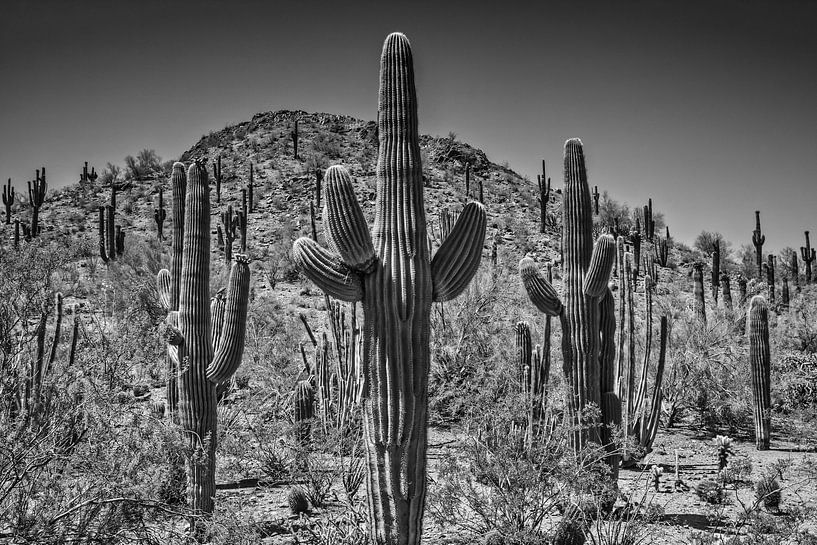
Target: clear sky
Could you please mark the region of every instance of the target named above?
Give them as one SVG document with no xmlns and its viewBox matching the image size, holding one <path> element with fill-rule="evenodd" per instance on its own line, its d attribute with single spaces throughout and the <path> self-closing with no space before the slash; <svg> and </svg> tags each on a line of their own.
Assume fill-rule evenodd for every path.
<svg viewBox="0 0 817 545">
<path fill-rule="evenodd" d="M 674 235 L 690 243 L 701 230 L 720 231 L 737 246 L 750 241 L 755 209 L 760 209 L 770 248 L 802 245 L 802 230 L 817 230 L 817 1 L 585 1 L 559 2 L 415 1 L 411 2 L 217 1 L 3 0 L 0 26 L 0 177 L 21 186 L 44 163 L 54 186 L 77 180 L 84 159 L 100 170 L 107 161 L 122 164 L 124 156 L 152 147 L 165 159 L 175 158 L 203 134 L 249 118 L 256 112 L 285 108 L 337 113 L 375 119 L 378 60 L 383 39 L 391 31 L 404 31 L 413 43 L 422 132 L 445 135 L 453 130 L 459 138 L 485 150 L 489 157 L 535 179 L 541 157 L 548 160 L 555 185 L 561 185 L 561 153 L 564 140 L 577 135 L 585 142 L 590 182 L 619 200 L 641 205 L 649 196 L 664 213 Z"/>
</svg>

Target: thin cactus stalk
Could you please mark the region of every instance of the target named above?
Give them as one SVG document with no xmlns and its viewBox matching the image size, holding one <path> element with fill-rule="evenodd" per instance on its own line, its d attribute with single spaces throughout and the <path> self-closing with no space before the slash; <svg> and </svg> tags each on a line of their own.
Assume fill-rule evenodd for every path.
<svg viewBox="0 0 817 545">
<path fill-rule="evenodd" d="M 470 197 L 470 163 L 466 161 L 465 166 L 465 203 L 467 203 Z"/>
<path fill-rule="evenodd" d="M 252 162 L 250 162 L 249 173 L 249 180 L 247 185 L 248 205 L 248 213 L 254 212 L 254 166 Z"/>
<path fill-rule="evenodd" d="M 652 446 L 657 435 L 661 411 L 662 397 L 662 385 L 666 359 L 667 342 L 668 338 L 667 317 L 662 315 L 660 322 L 660 346 L 659 357 L 649 410 L 647 414 L 646 407 L 642 405 L 638 410 L 638 418 L 636 429 L 639 445 L 649 454 L 652 450 Z M 647 374 L 646 366 L 642 373 Z M 643 404 L 644 397 L 639 401 Z"/>
<path fill-rule="evenodd" d="M 768 300 L 769 304 L 774 305 L 776 300 L 775 285 L 775 278 L 776 260 L 774 255 L 770 254 L 767 257 L 767 262 L 763 264 L 763 268 L 766 277 L 768 294 Z"/>
<path fill-rule="evenodd" d="M 21 226 L 19 219 L 15 219 L 14 226 L 15 224 L 14 231 L 14 247 L 15 249 L 19 249 L 20 234 L 20 224 Z"/>
<path fill-rule="evenodd" d="M 315 186 L 314 199 L 315 205 L 317 209 L 321 209 L 322 188 L 322 184 L 324 173 L 320 168 L 315 168 Z"/>
<path fill-rule="evenodd" d="M 693 266 L 693 288 L 694 302 L 693 307 L 698 318 L 701 322 L 706 323 L 706 310 L 704 292 L 703 269 L 703 263 L 695 263 Z"/>
<path fill-rule="evenodd" d="M 238 224 L 238 220 L 233 211 L 232 205 L 228 205 L 226 210 L 221 213 L 221 226 L 223 227 L 224 235 L 224 239 L 225 262 L 229 265 L 232 261 L 232 256 L 233 244 L 236 238 L 236 231 Z"/>
<path fill-rule="evenodd" d="M 653 215 L 653 206 L 652 199 L 648 198 L 648 204 L 644 208 L 644 227 L 645 237 L 647 241 L 653 242 L 655 235 L 655 223 Z"/>
<path fill-rule="evenodd" d="M 12 207 L 14 203 L 15 199 L 15 189 L 11 183 L 11 178 L 9 178 L 7 183 L 3 189 L 3 197 L 2 197 L 5 208 L 6 219 L 5 220 L 6 225 L 11 225 L 11 219 Z"/>
<path fill-rule="evenodd" d="M 536 437 L 544 412 L 549 370 L 549 359 L 545 362 L 540 345 L 535 351 L 531 339 L 530 328 L 528 322 L 518 322 L 515 326 L 520 390 L 525 399 L 527 411 L 527 424 L 525 436 L 526 445 L 530 446 Z"/>
<path fill-rule="evenodd" d="M 769 449 L 771 420 L 770 377 L 770 349 L 769 340 L 768 309 L 765 299 L 761 296 L 754 296 L 749 304 L 748 321 L 749 353 L 754 400 L 753 411 L 754 415 L 756 444 L 758 450 L 765 450 Z"/>
<path fill-rule="evenodd" d="M 733 311 L 733 300 L 731 290 L 731 280 L 728 274 L 722 272 L 720 279 L 720 281 L 723 293 L 723 300 L 724 308 L 729 311 Z"/>
<path fill-rule="evenodd" d="M 163 228 L 164 222 L 166 218 L 166 211 L 164 207 L 163 193 L 163 189 L 160 188 L 159 192 L 158 201 L 158 206 L 154 208 L 154 219 L 156 224 L 157 230 L 157 237 L 159 241 L 163 241 Z"/>
<path fill-rule="evenodd" d="M 247 193 L 247 189 L 242 189 L 242 210 L 237 214 L 238 222 L 238 228 L 240 236 L 240 246 L 242 254 L 247 252 L 247 236 L 248 214 Z"/>
<path fill-rule="evenodd" d="M 479 202 L 484 205 L 484 188 L 483 179 L 481 176 L 478 180 L 479 190 Z"/>
<path fill-rule="evenodd" d="M 213 173 L 215 181 L 216 189 L 216 203 L 220 203 L 221 196 L 222 176 L 222 170 L 221 155 L 220 154 L 213 163 Z"/>
<path fill-rule="evenodd" d="M 781 307 L 784 309 L 788 309 L 790 304 L 790 295 L 788 279 L 785 275 L 782 279 L 781 296 Z"/>
<path fill-rule="evenodd" d="M 171 267 L 168 275 L 166 275 L 169 291 L 160 289 L 160 293 L 169 293 L 166 306 L 169 313 L 178 312 L 179 308 L 181 276 L 183 257 L 185 206 L 187 188 L 187 179 L 184 165 L 178 162 L 173 165 L 170 182 L 172 195 L 172 225 L 173 229 Z M 167 362 L 167 383 L 166 387 L 167 407 L 166 413 L 171 420 L 178 422 L 178 382 L 179 364 L 175 349 L 168 347 Z"/>
<path fill-rule="evenodd" d="M 601 407 L 603 423 L 617 425 L 621 419 L 620 402 L 616 394 L 613 331 L 615 327 L 613 296 L 607 285 L 616 255 L 616 243 L 611 235 L 601 234 L 594 248 L 591 198 L 587 178 L 582 143 L 578 138 L 565 142 L 565 187 L 563 193 L 563 224 L 562 237 L 564 280 L 564 305 L 548 281 L 541 275 L 532 259 L 524 258 L 520 263 L 520 276 L 531 300 L 541 312 L 560 317 L 562 328 L 563 366 L 570 389 L 566 405 L 571 423 L 578 424 L 581 412 L 592 403 Z M 579 450 L 589 439 L 609 446 L 609 431 L 605 425 L 578 429 L 572 437 L 574 447 Z M 617 458 L 611 451 L 610 462 L 613 469 L 617 467 Z"/>
<path fill-rule="evenodd" d="M 179 310 L 169 313 L 162 332 L 177 366 L 179 398 L 178 403 L 178 418 L 194 454 L 188 458 L 189 505 L 195 513 L 208 515 L 213 511 L 215 491 L 215 453 L 217 437 L 216 387 L 231 378 L 240 364 L 243 353 L 250 279 L 249 260 L 243 255 L 237 255 L 229 275 L 226 302 L 223 311 L 213 312 L 209 295 L 210 283 L 210 194 L 207 173 L 202 163 L 195 162 L 188 169 L 184 210 L 183 245 L 173 250 L 182 254 L 179 286 L 172 286 L 173 273 L 163 269 L 159 274 L 160 300 L 171 300 L 177 289 Z M 174 174 L 184 167 L 181 163 L 175 163 Z M 166 291 L 168 274 L 171 278 L 170 293 Z"/>
<path fill-rule="evenodd" d="M 718 239 L 713 242 L 712 264 L 711 271 L 712 295 L 716 306 L 717 306 L 720 285 L 720 240 Z"/>
<path fill-rule="evenodd" d="M 762 233 L 761 228 L 760 215 L 760 211 L 755 211 L 756 221 L 756 229 L 753 231 L 752 242 L 755 248 L 756 253 L 757 277 L 760 281 L 763 279 L 763 262 L 762 247 L 765 242 L 766 237 Z"/>
<path fill-rule="evenodd" d="M 310 445 L 312 422 L 314 415 L 315 392 L 309 380 L 301 380 L 296 385 L 293 402 L 294 408 L 295 434 L 296 441 L 301 448 L 307 449 Z"/>
<path fill-rule="evenodd" d="M 748 282 L 746 278 L 742 275 L 737 278 L 739 290 L 739 305 L 741 306 L 745 305 L 747 297 L 747 286 Z"/>
<path fill-rule="evenodd" d="M 806 246 L 800 248 L 801 250 L 801 258 L 805 265 L 805 283 L 808 284 L 812 282 L 812 264 L 815 259 L 815 253 L 817 253 L 810 245 L 809 231 L 805 231 Z"/>
<path fill-rule="evenodd" d="M 639 217 L 635 219 L 635 230 L 630 236 L 633 252 L 633 270 L 634 278 L 638 277 L 640 272 L 641 252 L 641 230 L 639 221 Z"/>
<path fill-rule="evenodd" d="M 28 183 L 29 202 L 32 207 L 32 215 L 30 229 L 30 236 L 35 237 L 39 235 L 41 229 L 39 225 L 39 212 L 44 203 L 45 197 L 47 190 L 46 173 L 45 166 L 41 169 L 37 169 L 34 182 L 30 181 Z"/>
<path fill-rule="evenodd" d="M 594 186 L 594 190 L 592 195 L 594 204 L 594 213 L 597 217 L 599 214 L 599 201 L 600 195 L 598 190 L 598 186 Z"/>
<path fill-rule="evenodd" d="M 299 135 L 299 131 L 298 120 L 296 117 L 293 128 L 290 134 L 293 145 L 293 156 L 296 160 L 299 158 L 298 153 Z"/>
<path fill-rule="evenodd" d="M 547 205 L 549 201 L 551 186 L 550 178 L 546 178 L 546 167 L 545 160 L 542 160 L 542 174 L 537 176 L 537 182 L 539 190 L 539 195 L 538 199 L 540 207 L 540 232 L 545 233 L 548 222 Z"/>
<path fill-rule="evenodd" d="M 124 252 L 124 247 L 125 231 L 118 224 L 115 228 L 115 250 L 117 257 L 121 257 Z"/>
<path fill-rule="evenodd" d="M 798 257 L 796 252 L 792 252 L 791 257 L 790 266 L 790 270 L 792 277 L 792 279 L 796 292 L 799 293 L 801 289 L 800 280 L 799 266 L 798 261 Z"/>
<path fill-rule="evenodd" d="M 426 468 L 430 314 L 432 301 L 446 301 L 460 295 L 478 269 L 485 237 L 486 215 L 482 205 L 472 202 L 465 206 L 453 231 L 431 259 L 423 203 L 423 188 L 412 55 L 407 38 L 397 32 L 386 39 L 382 52 L 378 117 L 377 199 L 373 237 L 369 233 L 348 174 L 341 166 L 332 178 L 327 171 L 325 192 L 328 238 L 333 251 L 326 250 L 310 239 L 302 237 L 295 242 L 292 254 L 306 275 L 326 293 L 340 300 L 363 302 L 364 431 L 368 469 L 367 476 L 372 540 L 387 545 L 416 545 L 420 544 L 427 483 Z"/>
</svg>

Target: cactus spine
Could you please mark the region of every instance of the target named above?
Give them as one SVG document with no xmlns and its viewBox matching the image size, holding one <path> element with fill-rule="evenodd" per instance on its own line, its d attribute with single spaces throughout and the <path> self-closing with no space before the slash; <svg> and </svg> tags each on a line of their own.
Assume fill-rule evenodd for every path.
<svg viewBox="0 0 817 545">
<path fill-rule="evenodd" d="M 173 285 L 173 273 L 164 269 L 158 274 L 161 300 L 170 300 L 178 289 L 178 312 L 169 312 L 163 332 L 178 371 L 178 417 L 192 448 L 197 454 L 188 459 L 188 475 L 190 506 L 195 513 L 208 514 L 213 511 L 215 491 L 215 452 L 217 436 L 216 387 L 230 378 L 240 365 L 243 352 L 250 278 L 249 261 L 244 255 L 237 256 L 229 274 L 226 304 L 222 311 L 217 299 L 211 306 L 209 295 L 210 229 L 210 202 L 207 172 L 202 164 L 195 162 L 188 170 L 184 208 L 183 245 L 174 247 L 173 265 L 181 262 L 178 285 Z M 167 276 L 171 277 L 170 294 L 165 291 Z M 180 162 L 174 165 L 174 175 L 184 167 Z"/>
<path fill-rule="evenodd" d="M 699 320 L 704 323 L 706 322 L 706 317 L 705 302 L 703 282 L 703 263 L 695 263 L 693 266 L 693 280 L 694 310 Z"/>
<path fill-rule="evenodd" d="M 758 450 L 765 450 L 769 448 L 771 420 L 770 379 L 770 353 L 768 319 L 768 310 L 766 302 L 762 296 L 754 296 L 750 302 L 748 319 L 749 351 L 754 399 L 754 413 L 756 444 Z"/>
<path fill-rule="evenodd" d="M 765 242 L 765 235 L 762 235 L 760 217 L 760 212 L 755 210 L 756 220 L 756 227 L 753 232 L 752 241 L 756 251 L 757 275 L 758 280 L 762 280 L 763 276 L 763 266 L 762 247 Z"/>
<path fill-rule="evenodd" d="M 809 231 L 805 231 L 806 246 L 800 248 L 801 250 L 801 258 L 805 265 L 805 280 L 806 284 L 811 283 L 812 279 L 812 263 L 815 259 L 815 249 L 810 247 Z"/>
<path fill-rule="evenodd" d="M 164 207 L 163 191 L 160 187 L 158 201 L 158 206 L 154 208 L 154 218 L 157 228 L 157 237 L 159 241 L 163 241 L 163 225 L 166 218 L 166 211 Z"/>
<path fill-rule="evenodd" d="M 452 232 L 431 260 L 426 231 L 413 64 L 409 42 L 403 34 L 395 33 L 386 38 L 381 58 L 378 124 L 377 200 L 373 238 L 369 234 L 348 173 L 341 167 L 331 167 L 326 175 L 326 215 L 331 251 L 304 237 L 294 243 L 293 255 L 308 277 L 329 295 L 345 301 L 362 301 L 364 320 L 363 370 L 366 378 L 364 394 L 364 430 L 368 467 L 368 489 L 372 537 L 375 542 L 390 545 L 416 545 L 420 543 L 426 490 L 426 470 L 430 313 L 432 301 L 446 301 L 460 295 L 478 269 L 485 237 L 486 216 L 482 205 L 472 202 L 465 206 Z"/>
<path fill-rule="evenodd" d="M 540 311 L 560 318 L 562 329 L 563 366 L 570 389 L 566 404 L 569 416 L 574 424 L 584 409 L 591 403 L 600 406 L 604 424 L 620 424 L 621 414 L 619 398 L 615 391 L 616 387 L 614 360 L 615 352 L 613 340 L 615 325 L 613 296 L 607 285 L 616 255 L 616 244 L 611 235 L 600 235 L 594 248 L 592 233 L 592 207 L 582 144 L 579 139 L 570 139 L 565 143 L 564 160 L 565 185 L 563 195 L 563 223 L 562 238 L 564 277 L 564 304 L 559 298 L 552 286 L 538 271 L 532 259 L 524 258 L 520 263 L 520 276 L 530 298 Z M 604 426 L 594 426 L 589 430 L 576 432 L 573 437 L 574 447 L 579 448 L 589 439 L 605 445 L 609 445 L 609 430 Z M 618 463 L 617 456 L 610 456 L 611 467 L 616 471 Z"/>
<path fill-rule="evenodd" d="M 9 178 L 7 183 L 3 189 L 3 201 L 5 208 L 6 219 L 5 221 L 6 225 L 11 225 L 11 217 L 12 207 L 14 203 L 15 197 L 15 190 L 11 183 L 11 178 Z"/>
<path fill-rule="evenodd" d="M 47 191 L 46 174 L 45 166 L 41 170 L 37 168 L 34 182 L 28 181 L 28 187 L 29 201 L 32 207 L 32 214 L 30 230 L 30 236 L 35 237 L 40 234 L 39 217 L 39 213 L 40 209 L 44 203 L 45 196 Z"/>
</svg>

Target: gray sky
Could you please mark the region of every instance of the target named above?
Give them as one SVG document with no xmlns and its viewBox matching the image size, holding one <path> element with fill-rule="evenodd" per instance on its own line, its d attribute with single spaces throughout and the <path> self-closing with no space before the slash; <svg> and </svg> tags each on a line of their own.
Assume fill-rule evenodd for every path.
<svg viewBox="0 0 817 545">
<path fill-rule="evenodd" d="M 387 33 L 398 30 L 409 35 L 415 53 L 421 132 L 444 135 L 453 130 L 459 138 L 485 150 L 489 157 L 535 179 L 541 158 L 547 159 L 556 187 L 561 185 L 561 153 L 564 140 L 577 135 L 585 142 L 590 182 L 619 200 L 640 206 L 651 196 L 676 236 L 690 243 L 701 230 L 720 231 L 737 246 L 750 242 L 755 210 L 760 208 L 769 247 L 800 246 L 805 228 L 817 232 L 817 193 L 817 1 L 772 1 L 460 2 L 160 1 L 4 0 L 0 31 L 0 177 L 21 186 L 45 163 L 53 186 L 77 181 L 83 160 L 100 168 L 145 148 L 153 148 L 165 159 L 175 158 L 207 132 L 250 118 L 254 113 L 284 108 L 337 113 L 375 119 L 380 48 Z"/>
</svg>

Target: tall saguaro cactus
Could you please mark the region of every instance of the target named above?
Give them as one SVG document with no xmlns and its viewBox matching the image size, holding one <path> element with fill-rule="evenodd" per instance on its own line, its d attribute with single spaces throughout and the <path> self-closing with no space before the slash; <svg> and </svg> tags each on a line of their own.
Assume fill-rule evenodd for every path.
<svg viewBox="0 0 817 545">
<path fill-rule="evenodd" d="M 761 296 L 754 296 L 750 303 L 748 321 L 749 351 L 754 399 L 754 415 L 757 450 L 765 450 L 769 449 L 771 414 L 770 385 L 770 353 L 768 319 L 768 309 L 765 299 Z"/>
<path fill-rule="evenodd" d="M 157 237 L 159 241 L 163 241 L 163 228 L 164 222 L 166 218 L 166 211 L 164 207 L 163 191 L 160 187 L 158 199 L 158 206 L 154 208 L 154 220 L 156 224 L 157 230 Z"/>
<path fill-rule="evenodd" d="M 28 182 L 29 201 L 32 207 L 31 229 L 30 227 L 31 238 L 40 235 L 39 218 L 39 213 L 40 209 L 44 203 L 45 197 L 47 191 L 46 174 L 45 166 L 41 169 L 37 169 L 35 180 Z"/>
<path fill-rule="evenodd" d="M 698 319 L 702 322 L 706 323 L 706 316 L 704 290 L 703 273 L 703 263 L 695 263 L 693 266 L 693 288 L 694 302 L 693 306 Z"/>
<path fill-rule="evenodd" d="M 760 217 L 760 212 L 755 210 L 756 220 L 756 227 L 753 232 L 752 241 L 756 251 L 757 277 L 761 281 L 763 278 L 763 266 L 762 247 L 765 242 L 765 235 L 762 235 Z"/>
<path fill-rule="evenodd" d="M 5 221 L 6 225 L 11 225 L 11 217 L 12 207 L 14 203 L 15 197 L 15 189 L 11 183 L 11 178 L 9 178 L 7 183 L 3 189 L 3 195 L 2 199 L 5 207 L 5 214 L 6 218 Z"/>
<path fill-rule="evenodd" d="M 559 298 L 551 284 L 541 275 L 532 259 L 524 258 L 519 265 L 521 279 L 531 300 L 541 312 L 553 316 L 559 316 L 562 329 L 563 369 L 570 387 L 567 403 L 568 412 L 575 424 L 583 409 L 592 403 L 600 406 L 604 423 L 617 425 L 621 423 L 621 409 L 619 397 L 616 393 L 614 298 L 607 285 L 616 255 L 616 245 L 612 236 L 604 234 L 599 237 L 594 248 L 591 196 L 587 178 L 582 142 L 578 139 L 570 139 L 565 143 L 564 158 L 563 223 L 562 246 L 563 250 L 564 302 Z M 596 426 L 587 431 L 577 432 L 573 439 L 575 448 L 580 448 L 587 439 L 609 444 L 609 434 L 605 428 Z M 614 455 L 611 460 L 612 469 L 617 470 L 618 459 Z"/>
<path fill-rule="evenodd" d="M 195 454 L 188 459 L 188 479 L 190 506 L 196 513 L 207 514 L 213 511 L 215 491 L 215 452 L 217 436 L 216 387 L 231 377 L 240 364 L 243 353 L 250 279 L 249 260 L 243 255 L 236 256 L 229 275 L 226 302 L 217 297 L 211 303 L 209 295 L 210 237 L 210 199 L 207 173 L 203 165 L 196 161 L 188 170 L 184 208 L 179 211 L 184 218 L 182 245 L 175 245 L 177 233 L 174 233 L 173 273 L 164 269 L 158 275 L 159 296 L 163 302 L 171 302 L 178 295 L 178 311 L 170 311 L 162 330 L 176 367 L 178 384 L 178 419 Z M 177 220 L 176 190 L 183 185 L 178 179 L 174 186 L 174 231 Z M 185 166 L 176 162 L 172 172 L 175 178 Z"/>
<path fill-rule="evenodd" d="M 811 283 L 812 277 L 812 264 L 815 259 L 815 249 L 810 247 L 809 231 L 805 231 L 806 246 L 800 248 L 802 261 L 805 263 L 805 283 Z"/>
<path fill-rule="evenodd" d="M 294 243 L 293 254 L 306 275 L 330 296 L 347 301 L 361 301 L 363 309 L 364 426 L 368 472 L 367 479 L 373 542 L 389 545 L 416 545 L 420 544 L 426 491 L 426 468 L 430 314 L 432 302 L 452 300 L 464 290 L 479 267 L 485 235 L 486 215 L 481 203 L 468 202 L 449 236 L 431 259 L 427 238 L 412 54 L 408 38 L 397 32 L 386 38 L 381 55 L 378 123 L 377 201 L 373 237 L 369 233 L 348 172 L 340 166 L 331 167 L 325 174 L 325 217 L 332 252 L 309 238 L 300 238 Z"/>
</svg>

